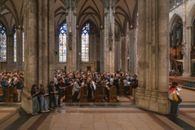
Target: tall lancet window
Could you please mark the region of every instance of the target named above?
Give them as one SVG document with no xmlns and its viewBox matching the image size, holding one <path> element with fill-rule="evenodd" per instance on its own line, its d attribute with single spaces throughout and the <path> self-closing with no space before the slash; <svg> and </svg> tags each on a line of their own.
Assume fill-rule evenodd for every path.
<svg viewBox="0 0 195 130">
<path fill-rule="evenodd" d="M 14 38 L 13 36 L 14 40 L 13 44 L 14 42 L 13 46 L 14 44 L 14 46 L 13 50 L 14 48 L 14 62 L 17 62 L 17 36 L 16 29 L 14 29 Z"/>
<path fill-rule="evenodd" d="M 61 62 L 62 63 L 67 61 L 67 25 L 68 24 L 64 23 L 60 26 L 59 31 L 59 62 Z"/>
<path fill-rule="evenodd" d="M 81 61 L 84 62 L 88 62 L 89 60 L 89 38 L 90 24 L 88 23 L 84 25 L 82 29 L 81 36 Z"/>
<path fill-rule="evenodd" d="M 0 62 L 6 62 L 6 58 L 7 60 L 6 55 L 6 47 L 7 49 L 6 44 L 7 40 L 5 39 L 7 39 L 6 30 L 3 24 L 0 23 Z"/>
</svg>

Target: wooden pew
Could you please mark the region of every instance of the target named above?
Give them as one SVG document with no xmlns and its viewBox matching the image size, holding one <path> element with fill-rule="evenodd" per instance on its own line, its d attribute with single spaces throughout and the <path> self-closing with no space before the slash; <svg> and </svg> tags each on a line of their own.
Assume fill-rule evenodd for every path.
<svg viewBox="0 0 195 130">
<path fill-rule="evenodd" d="M 111 86 L 113 87 L 110 87 L 109 94 L 109 102 L 117 102 L 118 101 L 117 98 L 117 90 L 115 86 Z"/>
<path fill-rule="evenodd" d="M 83 86 L 85 87 L 81 87 L 80 92 L 80 102 L 85 103 L 83 102 L 87 102 L 87 93 L 88 89 L 87 91 L 87 86 Z"/>
<path fill-rule="evenodd" d="M 65 102 L 72 102 L 72 86 L 68 86 L 65 91 Z"/>
<path fill-rule="evenodd" d="M 95 102 L 102 102 L 103 100 L 104 95 L 103 94 L 103 87 L 99 85 L 98 84 L 95 92 Z"/>
</svg>

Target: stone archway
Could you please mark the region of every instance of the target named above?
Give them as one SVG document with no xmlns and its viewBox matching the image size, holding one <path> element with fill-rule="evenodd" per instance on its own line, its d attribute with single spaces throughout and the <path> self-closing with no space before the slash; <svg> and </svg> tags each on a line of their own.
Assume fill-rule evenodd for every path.
<svg viewBox="0 0 195 130">
<path fill-rule="evenodd" d="M 183 73 L 183 54 L 184 56 L 183 48 L 184 50 L 183 41 L 183 22 L 181 17 L 177 15 L 174 15 L 171 21 L 170 26 L 170 41 L 169 45 L 170 49 L 169 48 L 170 54 L 170 75 L 176 75 L 181 76 Z"/>
</svg>

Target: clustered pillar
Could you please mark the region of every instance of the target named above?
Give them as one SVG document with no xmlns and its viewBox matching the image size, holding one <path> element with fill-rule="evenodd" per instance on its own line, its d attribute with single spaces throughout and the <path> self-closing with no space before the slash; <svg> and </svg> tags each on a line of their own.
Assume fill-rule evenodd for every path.
<svg viewBox="0 0 195 130">
<path fill-rule="evenodd" d="M 32 111 L 32 104 L 30 92 L 31 88 L 33 84 L 34 84 L 38 85 L 43 84 L 46 89 L 49 81 L 49 54 L 48 49 L 49 51 L 48 32 L 48 6 L 49 0 L 44 0 L 40 1 L 36 0 L 25 0 L 25 18 L 24 22 L 25 36 L 25 64 L 24 68 L 25 84 L 22 101 L 22 107 L 26 112 L 31 113 Z"/>
<path fill-rule="evenodd" d="M 160 0 L 159 1 L 153 0 L 139 0 L 138 9 L 138 38 L 137 49 L 138 67 L 137 71 L 139 80 L 139 86 L 137 90 L 136 97 L 136 106 L 149 110 L 164 114 L 169 114 L 168 87 L 168 16 L 169 6 L 168 1 Z"/>
<path fill-rule="evenodd" d="M 106 6 L 104 8 L 105 15 L 104 20 L 104 71 L 107 72 L 115 72 L 115 66 L 116 68 L 115 63 L 115 26 L 114 19 L 115 21 L 114 14 L 114 2 L 116 1 L 112 0 L 108 0 L 106 3 Z"/>
</svg>

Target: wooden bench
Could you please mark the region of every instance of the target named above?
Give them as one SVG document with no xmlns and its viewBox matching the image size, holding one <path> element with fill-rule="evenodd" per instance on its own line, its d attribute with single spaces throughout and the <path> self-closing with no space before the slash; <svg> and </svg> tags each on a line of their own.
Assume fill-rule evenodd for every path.
<svg viewBox="0 0 195 130">
<path fill-rule="evenodd" d="M 110 87 L 109 94 L 109 102 L 117 102 L 118 101 L 117 98 L 117 90 L 115 86 L 111 86 L 113 87 Z"/>
<path fill-rule="evenodd" d="M 72 102 L 72 86 L 68 86 L 65 91 L 65 102 Z"/>
<path fill-rule="evenodd" d="M 87 102 L 87 93 L 88 89 L 87 91 L 87 86 L 83 86 L 85 87 L 81 87 L 80 92 L 80 102 L 83 102 L 81 103 L 86 102 Z"/>
<path fill-rule="evenodd" d="M 104 89 L 102 86 L 98 85 L 95 92 L 95 102 L 102 102 L 104 97 L 103 93 L 103 89 Z"/>
</svg>

